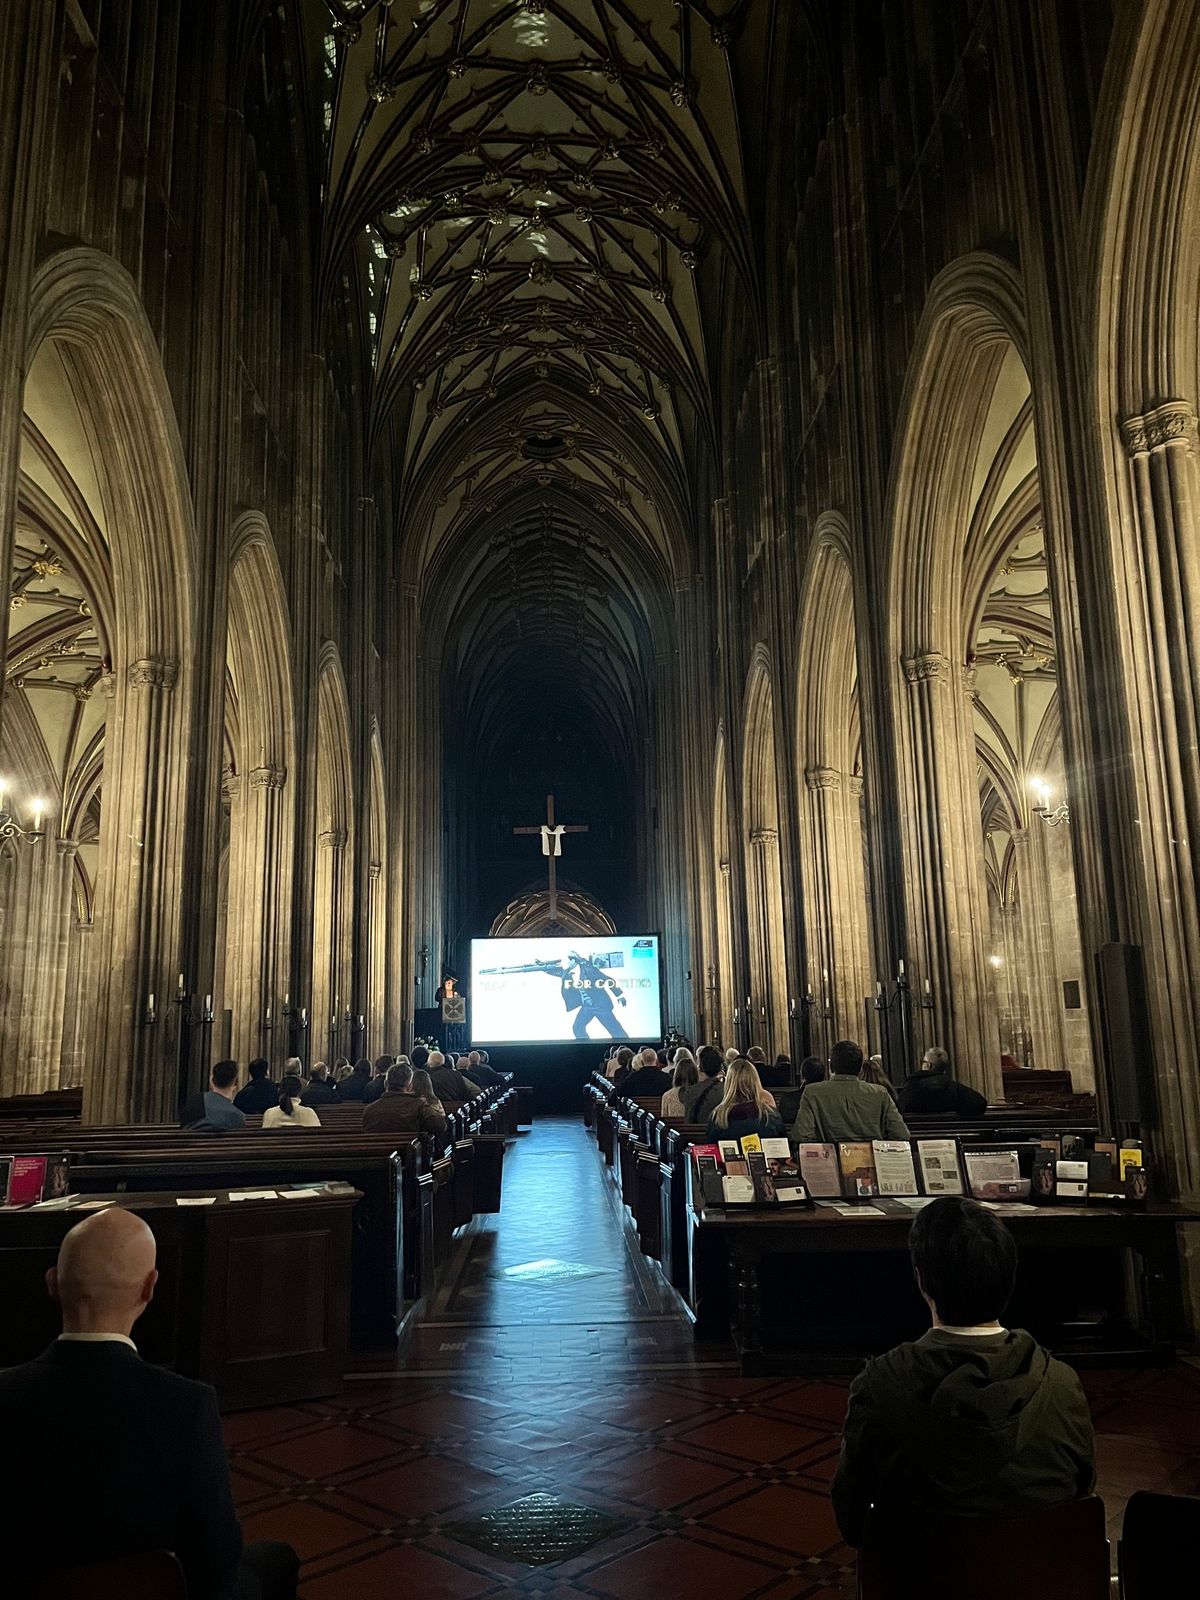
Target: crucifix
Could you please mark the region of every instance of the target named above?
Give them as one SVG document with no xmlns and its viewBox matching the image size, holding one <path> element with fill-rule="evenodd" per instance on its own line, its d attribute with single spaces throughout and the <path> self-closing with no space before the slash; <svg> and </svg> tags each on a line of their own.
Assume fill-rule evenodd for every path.
<svg viewBox="0 0 1200 1600">
<path fill-rule="evenodd" d="M 541 835 L 542 853 L 548 860 L 549 920 L 555 921 L 557 914 L 556 860 L 562 853 L 562 836 L 568 833 L 585 833 L 589 831 L 587 825 L 567 825 L 555 822 L 555 796 L 551 794 L 546 797 L 547 819 L 544 824 L 513 828 L 514 835 Z"/>
</svg>

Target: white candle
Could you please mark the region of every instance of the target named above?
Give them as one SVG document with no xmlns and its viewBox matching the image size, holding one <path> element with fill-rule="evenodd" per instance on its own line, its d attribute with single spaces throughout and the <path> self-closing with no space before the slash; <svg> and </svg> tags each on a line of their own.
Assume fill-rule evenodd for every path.
<svg viewBox="0 0 1200 1600">
<path fill-rule="evenodd" d="M 155 1011 L 155 996 L 153 992 L 150 992 L 148 1000 L 148 1014 L 153 1015 Z"/>
<path fill-rule="evenodd" d="M 308 1013 L 306 1008 L 301 1008 L 300 1016 L 303 1024 L 307 1024 L 308 1018 Z"/>
<path fill-rule="evenodd" d="M 265 1014 L 265 1022 L 269 1025 L 271 1021 L 271 1008 L 267 1007 Z"/>
<path fill-rule="evenodd" d="M 210 993 L 205 996 L 204 1010 L 205 1018 L 211 1020 L 212 1012 L 212 997 Z"/>
<path fill-rule="evenodd" d="M 44 806 L 41 800 L 34 801 L 34 819 L 33 832 L 41 831 Z"/>
<path fill-rule="evenodd" d="M 177 978 L 177 993 L 181 998 L 185 993 L 185 979 L 184 974 L 180 972 Z"/>
<path fill-rule="evenodd" d="M 0 810 L 4 809 L 5 800 L 7 789 L 6 780 L 0 779 Z"/>
<path fill-rule="evenodd" d="M 927 996 L 931 993 L 931 982 L 927 977 L 924 981 L 924 991 Z"/>
<path fill-rule="evenodd" d="M 883 994 L 883 986 L 881 981 L 877 980 L 876 983 L 876 998 L 882 998 Z"/>
<path fill-rule="evenodd" d="M 905 973 L 905 963 L 903 959 L 900 959 L 898 963 L 898 977 L 903 978 Z"/>
</svg>

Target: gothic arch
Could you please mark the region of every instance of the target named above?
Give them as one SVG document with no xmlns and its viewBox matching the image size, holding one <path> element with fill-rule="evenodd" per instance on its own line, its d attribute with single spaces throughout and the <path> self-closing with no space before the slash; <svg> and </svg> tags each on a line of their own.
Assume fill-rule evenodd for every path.
<svg viewBox="0 0 1200 1600">
<path fill-rule="evenodd" d="M 1019 278 L 1007 261 L 977 252 L 949 265 L 932 283 L 908 371 L 890 480 L 888 600 L 907 945 L 902 953 L 911 983 L 929 982 L 933 1008 L 919 1013 L 930 1042 L 947 1044 L 958 1072 L 993 1098 L 1000 1094 L 999 1035 L 987 956 L 989 936 L 974 733 L 964 631 L 963 559 L 974 494 L 976 455 L 991 399 L 1009 350 L 1015 347 L 1024 363 L 1027 344 Z"/>
<path fill-rule="evenodd" d="M 296 770 L 295 718 L 289 610 L 274 543 L 264 518 L 248 512 L 236 524 L 231 539 L 226 663 L 226 734 L 232 757 L 226 785 L 230 810 L 229 888 L 224 933 L 223 1004 L 232 1014 L 232 1054 L 239 1060 L 263 1054 L 280 1066 L 288 1044 L 281 1009 L 285 999 L 290 945 Z"/>
<path fill-rule="evenodd" d="M 174 1107 L 178 1042 L 164 998 L 172 989 L 182 942 L 183 856 L 187 819 L 187 757 L 192 713 L 196 540 L 184 454 L 161 357 L 132 278 L 115 260 L 89 247 L 72 247 L 49 257 L 34 274 L 27 328 L 26 373 L 48 344 L 60 354 L 80 403 L 110 531 L 113 594 L 111 699 L 107 720 L 94 948 L 97 1054 L 85 1081 L 85 1114 L 89 1120 L 108 1121 L 166 1116 Z M 142 1026 L 151 993 L 162 998 L 160 1025 Z"/>
<path fill-rule="evenodd" d="M 755 649 L 748 674 L 743 713 L 742 804 L 749 941 L 749 1025 L 754 1042 L 776 1050 L 787 1048 L 789 1036 L 787 955 L 784 916 L 774 698 L 768 653 L 761 645 Z"/>
<path fill-rule="evenodd" d="M 352 880 L 354 803 L 350 713 L 344 674 L 336 645 L 328 641 L 322 648 L 319 668 L 317 706 L 316 866 L 313 914 L 312 1049 L 316 1059 L 350 1055 L 353 1046 L 352 945 Z"/>
<path fill-rule="evenodd" d="M 855 1037 L 861 1029 L 864 999 L 870 994 L 870 953 L 864 870 L 861 763 L 858 758 L 858 687 L 856 609 L 848 527 L 840 516 L 829 512 L 818 520 L 802 591 L 797 642 L 797 688 L 796 783 L 799 800 L 802 874 L 804 893 L 809 1014 L 815 1040 Z"/>
<path fill-rule="evenodd" d="M 1087 199 L 1093 246 L 1094 399 L 1100 423 L 1099 472 L 1105 502 L 1098 510 L 1109 530 L 1115 638 L 1119 641 L 1119 684 L 1130 752 L 1129 817 L 1137 819 L 1135 938 L 1143 944 L 1156 1050 L 1172 1069 L 1159 1075 L 1165 1159 L 1181 1192 L 1200 1191 L 1200 876 L 1193 843 L 1200 835 L 1200 775 L 1195 758 L 1195 733 L 1200 711 L 1200 456 L 1196 417 L 1200 401 L 1200 237 L 1194 220 L 1200 212 L 1200 20 L 1194 7 L 1147 0 L 1120 31 L 1104 93 Z"/>
</svg>

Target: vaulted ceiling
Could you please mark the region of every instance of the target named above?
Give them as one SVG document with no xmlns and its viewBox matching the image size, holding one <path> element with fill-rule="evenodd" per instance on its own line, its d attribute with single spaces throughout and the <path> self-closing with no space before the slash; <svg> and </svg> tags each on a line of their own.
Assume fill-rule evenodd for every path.
<svg viewBox="0 0 1200 1600">
<path fill-rule="evenodd" d="M 576 682 L 584 714 L 615 758 L 636 738 L 673 581 L 687 570 L 697 457 L 714 449 L 712 309 L 701 303 L 705 261 L 718 251 L 749 281 L 747 203 L 729 49 L 747 0 L 311 0 L 326 139 L 324 281 L 329 295 L 350 270 L 361 297 L 371 369 L 370 433 L 393 450 L 399 561 L 443 635 L 446 691 L 482 746 L 503 738 L 506 710 L 552 662 Z"/>
</svg>

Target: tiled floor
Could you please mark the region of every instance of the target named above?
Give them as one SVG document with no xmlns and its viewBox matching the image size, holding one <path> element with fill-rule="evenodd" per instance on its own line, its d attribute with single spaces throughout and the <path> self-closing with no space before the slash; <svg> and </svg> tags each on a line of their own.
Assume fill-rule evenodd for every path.
<svg viewBox="0 0 1200 1600">
<path fill-rule="evenodd" d="M 696 1350 L 689 1327 L 637 1253 L 594 1148 L 581 1126 L 545 1121 L 509 1151 L 502 1216 L 482 1221 L 464 1243 L 458 1268 L 408 1342 L 401 1371 L 357 1374 L 339 1400 L 230 1416 L 226 1428 L 247 1538 L 287 1538 L 301 1553 L 303 1600 L 359 1600 L 415 1592 L 427 1600 L 507 1596 L 749 1600 L 839 1600 L 853 1591 L 853 1556 L 839 1541 L 825 1491 L 836 1461 L 846 1385 L 841 1381 L 741 1380 L 723 1350 Z M 1100 1486 L 1115 1527 L 1126 1496 L 1137 1486 L 1200 1493 L 1200 1372 L 1183 1364 L 1169 1371 L 1088 1373 L 1099 1441 Z M 547 1495 L 583 1510 L 557 1517 Z M 563 1546 L 597 1540 L 558 1559 Z M 524 1502 L 497 1519 L 487 1514 Z"/>
</svg>

